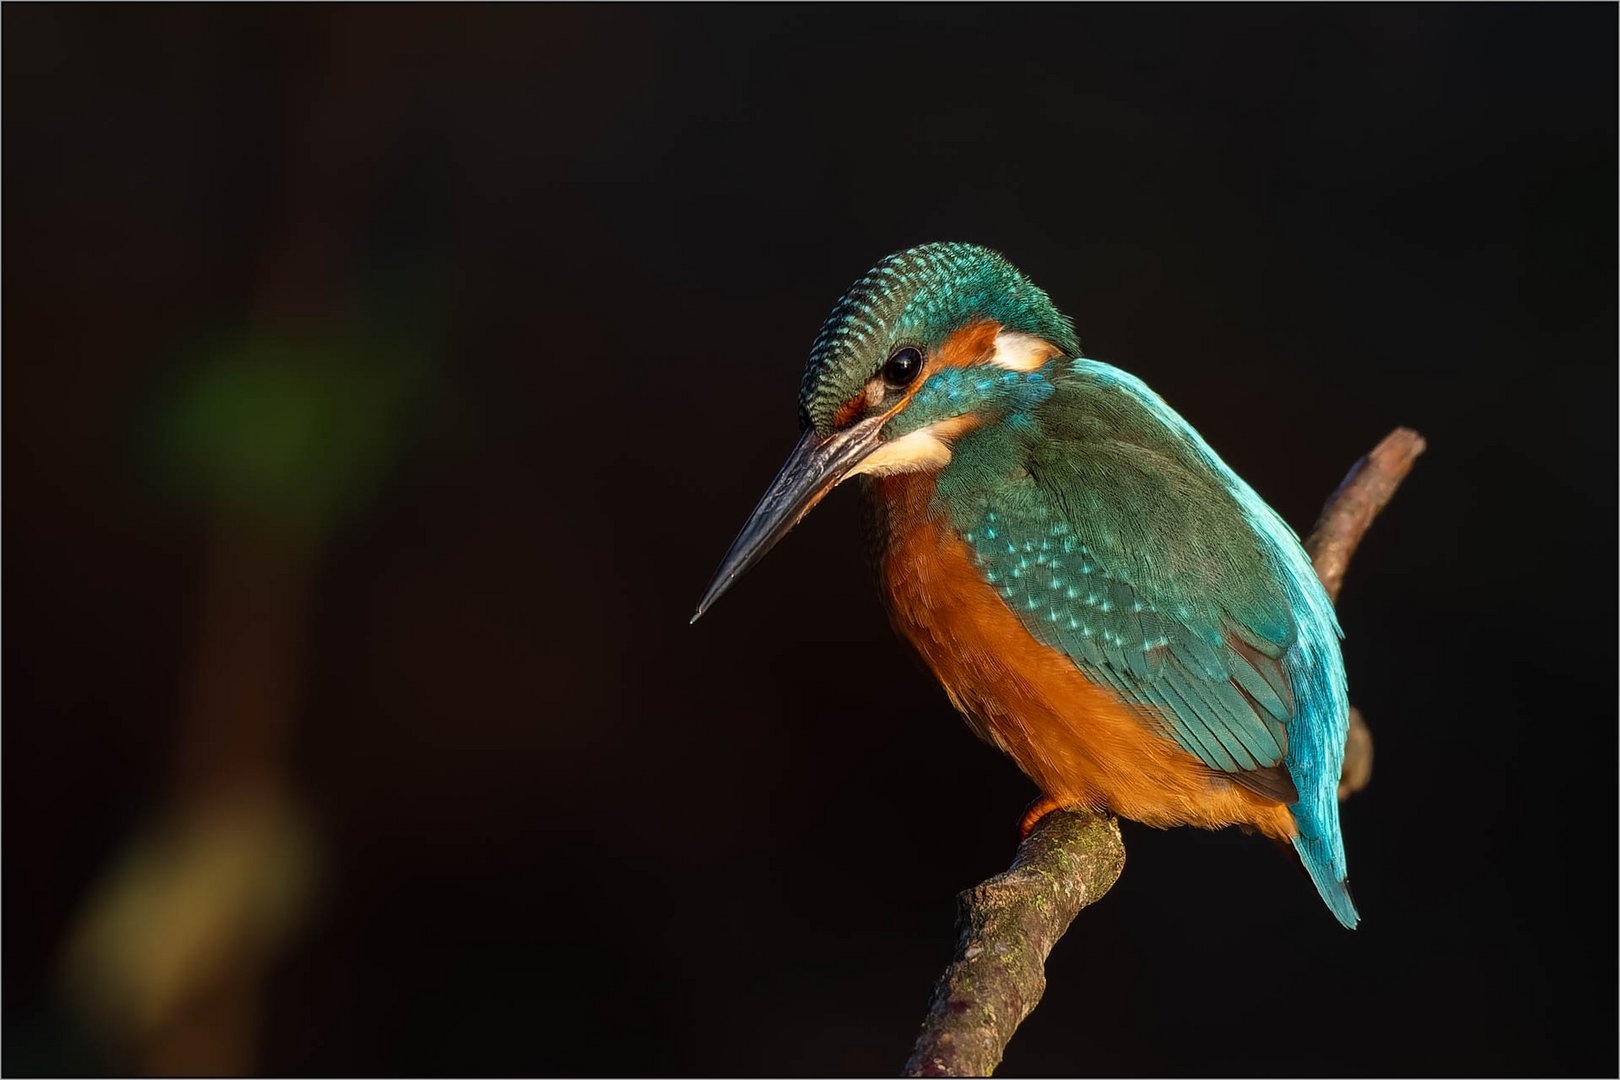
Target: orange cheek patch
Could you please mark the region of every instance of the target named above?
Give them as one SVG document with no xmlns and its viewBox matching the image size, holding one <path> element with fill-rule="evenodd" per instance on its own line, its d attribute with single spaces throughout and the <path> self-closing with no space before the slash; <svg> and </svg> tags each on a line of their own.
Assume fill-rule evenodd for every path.
<svg viewBox="0 0 1620 1080">
<path fill-rule="evenodd" d="M 966 367 L 987 362 L 994 351 L 996 335 L 1001 331 L 1001 325 L 993 321 L 984 321 L 971 324 L 950 335 L 936 352 L 932 360 L 935 367 Z"/>
</svg>

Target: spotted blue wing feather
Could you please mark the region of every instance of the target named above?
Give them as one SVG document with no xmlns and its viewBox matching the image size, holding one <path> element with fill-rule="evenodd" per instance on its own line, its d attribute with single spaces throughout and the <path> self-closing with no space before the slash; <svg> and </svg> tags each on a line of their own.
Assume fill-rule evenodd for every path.
<svg viewBox="0 0 1620 1080">
<path fill-rule="evenodd" d="M 1242 773 L 1277 766 L 1284 758 L 1288 715 L 1278 695 L 1242 654 L 1223 643 L 1219 615 L 1211 617 L 1211 631 L 1162 610 L 1149 585 L 1132 585 L 1122 565 L 1070 534 L 1060 538 L 1029 539 L 1040 526 L 1020 517 L 1018 506 L 1001 503 L 987 510 L 975 549 L 981 566 L 999 579 L 1001 594 L 1039 640 L 1068 654 L 1091 678 L 1110 687 L 1131 703 L 1154 707 L 1180 743 L 1210 766 L 1244 780 Z M 1079 572 L 1080 584 L 1070 584 L 1070 572 Z M 1086 522 L 1074 526 L 1084 536 Z"/>
<path fill-rule="evenodd" d="M 1300 831 L 1294 845 L 1328 906 L 1347 927 L 1355 924 L 1338 821 L 1336 790 L 1348 721 L 1346 685 L 1333 610 L 1295 534 L 1180 416 L 1134 376 L 1097 361 L 1063 359 L 1041 404 L 1020 417 L 1027 439 L 965 436 L 958 442 L 952 467 L 940 480 L 939 505 L 971 545 L 984 575 L 1035 638 L 1067 655 L 1086 676 L 1162 723 L 1167 734 L 1212 769 L 1289 804 Z"/>
</svg>

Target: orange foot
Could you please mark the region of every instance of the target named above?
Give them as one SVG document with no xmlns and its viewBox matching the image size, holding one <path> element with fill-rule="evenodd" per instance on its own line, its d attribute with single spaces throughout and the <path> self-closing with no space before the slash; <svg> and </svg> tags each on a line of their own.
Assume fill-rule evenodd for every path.
<svg viewBox="0 0 1620 1080">
<path fill-rule="evenodd" d="M 1063 805 L 1050 797 L 1044 795 L 1029 805 L 1020 823 L 1019 837 L 1021 842 L 1027 838 L 1042 819 L 1050 813 L 1056 810 L 1063 809 Z"/>
</svg>

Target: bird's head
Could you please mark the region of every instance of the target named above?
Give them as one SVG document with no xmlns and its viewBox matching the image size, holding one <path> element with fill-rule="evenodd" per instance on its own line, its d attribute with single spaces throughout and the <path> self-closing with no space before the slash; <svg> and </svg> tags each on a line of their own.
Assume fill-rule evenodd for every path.
<svg viewBox="0 0 1620 1080">
<path fill-rule="evenodd" d="M 1032 407 L 1053 392 L 1040 371 L 1054 357 L 1080 355 L 1072 324 L 1040 290 L 996 251 L 970 244 L 935 242 L 888 256 L 854 283 L 837 302 L 813 344 L 798 396 L 801 438 L 732 545 L 699 604 L 694 621 L 746 570 L 757 562 L 838 483 L 858 474 L 878 475 L 939 469 L 950 461 L 952 441 L 964 434 Z"/>
</svg>

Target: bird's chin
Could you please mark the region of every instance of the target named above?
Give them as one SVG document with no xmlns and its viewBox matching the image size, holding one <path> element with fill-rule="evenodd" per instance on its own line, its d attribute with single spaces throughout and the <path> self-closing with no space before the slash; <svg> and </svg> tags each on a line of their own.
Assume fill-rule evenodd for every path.
<svg viewBox="0 0 1620 1080">
<path fill-rule="evenodd" d="M 957 437 L 976 426 L 979 422 L 970 414 L 939 421 L 878 446 L 851 469 L 847 475 L 888 476 L 909 473 L 935 471 L 948 464 L 952 457 L 952 444 Z"/>
</svg>

